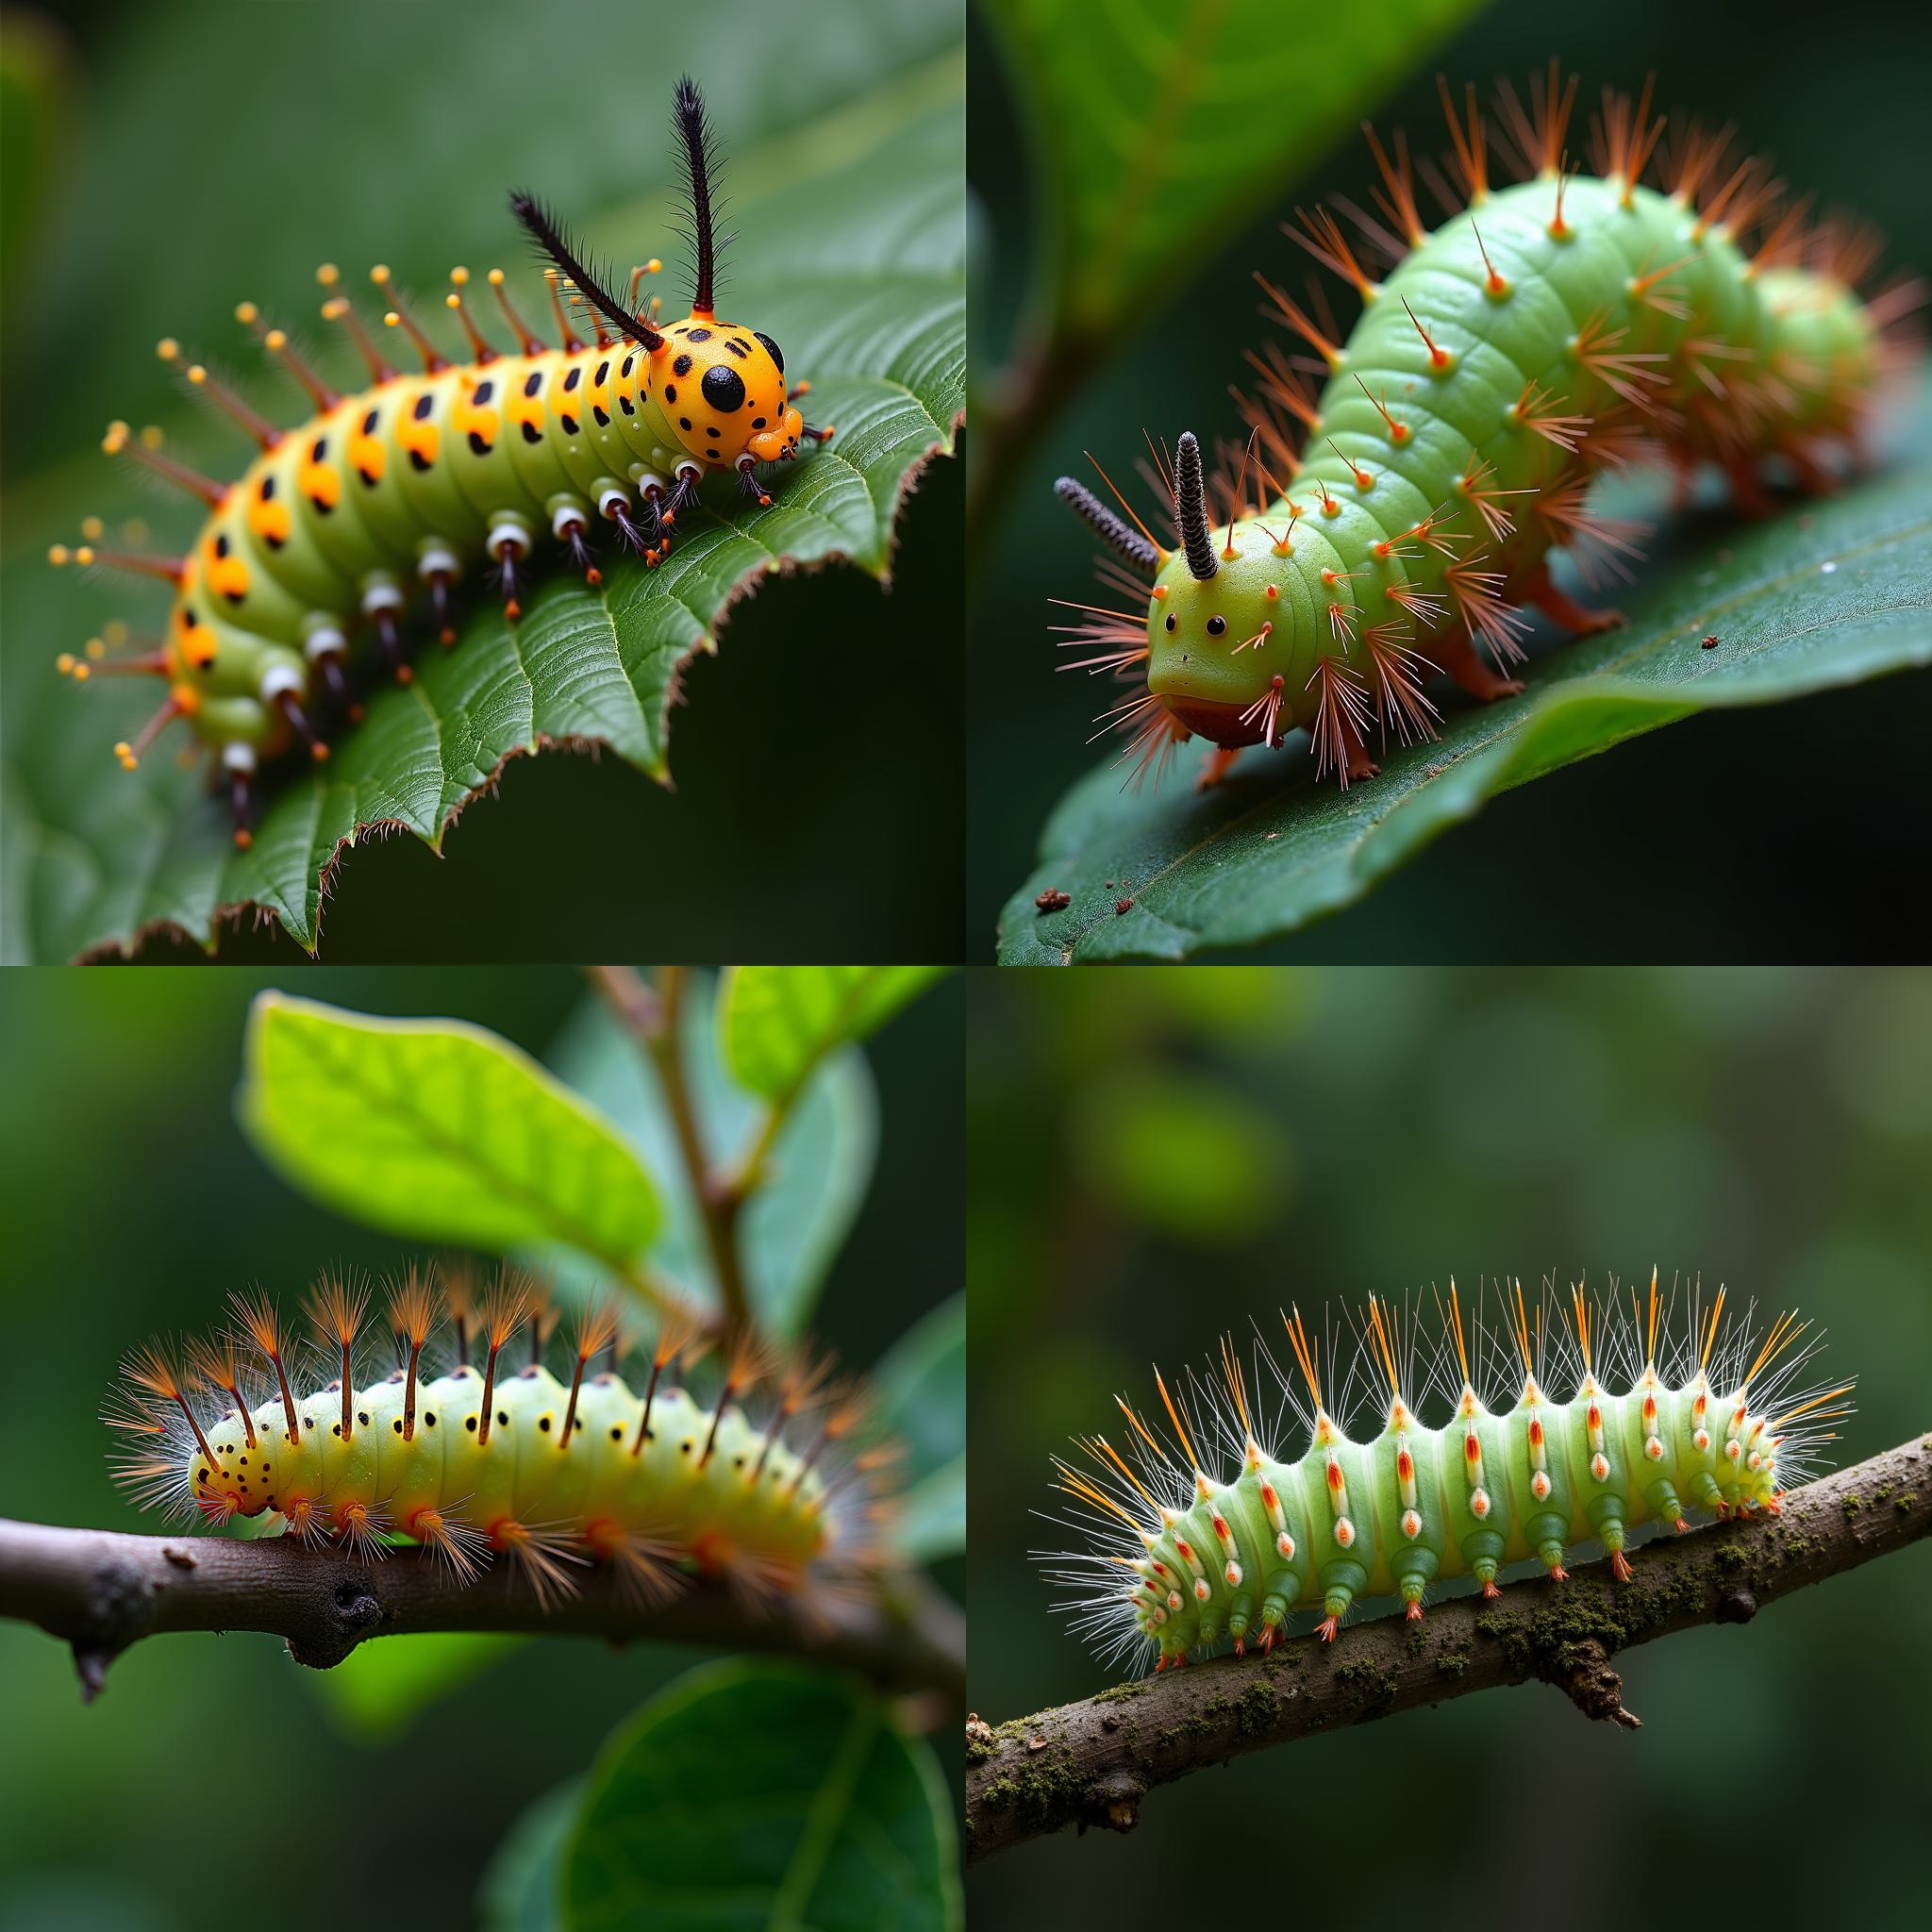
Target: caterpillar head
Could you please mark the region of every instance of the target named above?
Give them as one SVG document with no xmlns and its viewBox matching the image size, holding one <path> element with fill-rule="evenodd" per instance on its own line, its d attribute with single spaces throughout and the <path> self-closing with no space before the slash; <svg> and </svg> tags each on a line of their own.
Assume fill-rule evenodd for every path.
<svg viewBox="0 0 1932 1932">
<path fill-rule="evenodd" d="M 760 463 L 795 458 L 803 431 L 802 413 L 789 403 L 782 353 L 771 337 L 698 311 L 666 329 L 664 348 L 657 355 L 658 398 L 663 413 L 684 448 L 697 460 L 715 466 L 730 466 L 746 455 Z"/>
</svg>

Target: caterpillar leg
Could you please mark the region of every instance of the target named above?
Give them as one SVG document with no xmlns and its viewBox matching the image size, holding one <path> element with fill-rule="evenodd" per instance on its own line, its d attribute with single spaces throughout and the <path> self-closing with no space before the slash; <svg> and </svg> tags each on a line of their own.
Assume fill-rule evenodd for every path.
<svg viewBox="0 0 1932 1932">
<path fill-rule="evenodd" d="M 329 747 L 317 733 L 301 702 L 303 690 L 301 678 L 294 670 L 286 666 L 275 666 L 263 675 L 258 692 L 263 703 L 279 710 L 296 735 L 307 746 L 312 759 L 319 762 L 328 758 Z"/>
<path fill-rule="evenodd" d="M 425 549 L 419 564 L 419 574 L 430 589 L 433 613 L 441 644 L 446 648 L 456 643 L 454 586 L 460 570 L 459 558 L 444 545 L 434 544 Z"/>
<path fill-rule="evenodd" d="M 235 741 L 224 746 L 221 756 L 222 764 L 228 777 L 233 825 L 233 842 L 238 849 L 245 850 L 252 846 L 252 781 L 257 766 L 255 750 L 245 743 Z M 285 1511 L 299 1535 L 307 1533 L 298 1523 L 292 1507 Z"/>
<path fill-rule="evenodd" d="M 1733 504 L 1740 513 L 1752 518 L 1761 518 L 1772 514 L 1774 506 L 1759 476 L 1755 458 L 1747 454 L 1740 454 L 1730 458 L 1725 465 L 1725 472 L 1730 487 Z"/>
<path fill-rule="evenodd" d="M 575 566 L 592 589 L 600 586 L 603 580 L 587 540 L 588 524 L 584 512 L 575 506 L 566 504 L 558 508 L 552 518 L 553 535 L 566 546 Z"/>
<path fill-rule="evenodd" d="M 362 611 L 375 626 L 380 646 L 396 683 L 407 685 L 413 681 L 414 672 L 403 650 L 398 618 L 404 604 L 402 591 L 393 582 L 378 579 L 370 583 L 365 590 L 361 605 Z"/>
<path fill-rule="evenodd" d="M 1587 636 L 1622 626 L 1626 621 L 1622 611 L 1612 609 L 1592 609 L 1580 604 L 1554 582 L 1545 567 L 1541 566 L 1525 591 L 1525 600 L 1575 636 Z"/>
<path fill-rule="evenodd" d="M 1202 769 L 1195 782 L 1196 791 L 1205 791 L 1220 784 L 1241 756 L 1244 747 L 1217 747 Z"/>
<path fill-rule="evenodd" d="M 1428 639 L 1429 649 L 1442 668 L 1466 693 L 1481 702 L 1491 702 L 1520 693 L 1524 688 L 1523 680 L 1505 677 L 1493 670 L 1477 653 L 1466 633 L 1446 628 Z"/>
<path fill-rule="evenodd" d="M 532 546 L 530 533 L 520 519 L 499 515 L 491 527 L 486 542 L 486 552 L 496 561 L 498 585 L 502 592 L 506 618 L 514 623 L 523 615 L 517 565 L 529 554 Z"/>
</svg>

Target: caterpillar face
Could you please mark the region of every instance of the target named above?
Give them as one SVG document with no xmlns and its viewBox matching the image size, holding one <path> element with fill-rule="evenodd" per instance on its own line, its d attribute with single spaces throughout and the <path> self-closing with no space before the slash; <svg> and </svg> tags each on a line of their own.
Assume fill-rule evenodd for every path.
<svg viewBox="0 0 1932 1932">
<path fill-rule="evenodd" d="M 1268 728 L 1256 701 L 1266 699 L 1279 675 L 1283 692 L 1274 735 L 1290 729 L 1316 655 L 1309 645 L 1318 628 L 1327 631 L 1325 609 L 1304 580 L 1304 549 L 1320 580 L 1314 542 L 1299 533 L 1286 557 L 1259 525 L 1248 524 L 1211 533 L 1219 566 L 1211 578 L 1197 581 L 1178 552 L 1162 570 L 1150 604 L 1148 689 L 1188 730 L 1225 747 L 1261 743 Z"/>
<path fill-rule="evenodd" d="M 666 347 L 655 359 L 656 401 L 684 448 L 701 462 L 726 468 L 747 454 L 759 463 L 795 458 L 803 429 L 802 413 L 789 404 L 782 354 L 770 337 L 708 315 L 694 314 L 666 330 Z"/>
</svg>

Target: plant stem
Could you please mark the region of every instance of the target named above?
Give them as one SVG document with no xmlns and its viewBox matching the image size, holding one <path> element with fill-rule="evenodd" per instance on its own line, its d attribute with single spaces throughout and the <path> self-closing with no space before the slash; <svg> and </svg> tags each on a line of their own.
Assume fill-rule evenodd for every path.
<svg viewBox="0 0 1932 1932">
<path fill-rule="evenodd" d="M 680 1029 L 688 980 L 687 968 L 663 966 L 655 989 L 630 967 L 600 966 L 586 969 L 590 978 L 653 1062 L 670 1115 L 689 1186 L 698 1211 L 727 1324 L 738 1326 L 748 1321 L 749 1312 L 737 1230 L 738 1217 L 746 1194 L 735 1178 L 717 1174 L 707 1157 L 683 1056 Z"/>
<path fill-rule="evenodd" d="M 590 1573 L 580 1592 L 542 1607 L 509 1564 L 498 1564 L 474 1583 L 462 1584 L 425 1551 L 398 1550 L 375 1563 L 357 1560 L 333 1548 L 307 1546 L 291 1536 L 248 1541 L 215 1536 L 150 1537 L 0 1520 L 0 1615 L 32 1623 L 71 1645 L 86 1700 L 99 1691 L 108 1664 L 136 1641 L 167 1632 L 256 1630 L 283 1637 L 297 1663 L 328 1669 L 371 1637 L 430 1631 L 500 1631 L 701 1644 L 705 1647 L 798 1653 L 858 1671 L 886 1689 L 938 1691 L 956 1711 L 964 1701 L 964 1617 L 920 1574 L 891 1574 L 874 1602 L 829 1593 L 805 1610 L 789 1595 L 755 1607 L 722 1585 L 698 1581 L 666 1604 L 645 1608 L 625 1598 L 608 1568 Z"/>
</svg>

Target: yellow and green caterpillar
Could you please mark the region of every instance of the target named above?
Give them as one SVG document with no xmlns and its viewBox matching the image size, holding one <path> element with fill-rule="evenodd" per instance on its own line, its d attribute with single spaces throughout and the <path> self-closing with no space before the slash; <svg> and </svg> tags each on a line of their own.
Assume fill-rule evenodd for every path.
<svg viewBox="0 0 1932 1932">
<path fill-rule="evenodd" d="M 752 1597 L 864 1583 L 883 1565 L 874 1480 L 884 1453 L 854 1447 L 865 1406 L 856 1384 L 832 1382 L 830 1360 L 807 1350 L 781 1358 L 745 1334 L 724 1342 L 708 1402 L 683 1387 L 679 1374 L 712 1351 L 693 1316 L 674 1307 L 641 1343 L 637 1388 L 618 1373 L 619 1324 L 608 1306 L 589 1308 L 576 1324 L 561 1379 L 543 1359 L 556 1317 L 530 1283 L 508 1273 L 475 1301 L 460 1278 L 412 1269 L 389 1288 L 394 1368 L 361 1377 L 367 1288 L 327 1276 L 311 1300 L 323 1376 L 308 1390 L 290 1331 L 265 1296 L 236 1296 L 237 1329 L 190 1342 L 184 1360 L 161 1342 L 136 1349 L 105 1418 L 125 1441 L 117 1476 L 140 1502 L 208 1525 L 268 1515 L 308 1541 L 334 1540 L 353 1556 L 381 1557 L 391 1535 L 420 1542 L 467 1582 L 495 1555 L 515 1563 L 541 1602 L 571 1590 L 580 1565 L 610 1565 L 624 1589 L 648 1601 L 673 1593 L 689 1575 L 721 1576 Z"/>
<path fill-rule="evenodd" d="M 1212 785 L 1247 746 L 1275 747 L 1299 726 L 1341 785 L 1374 774 L 1370 738 L 1431 739 L 1439 714 L 1424 680 L 1439 670 L 1482 702 L 1515 694 L 1530 606 L 1577 635 L 1621 622 L 1618 612 L 1586 608 L 1549 575 L 1550 552 L 1566 549 L 1584 572 L 1627 575 L 1637 526 L 1595 512 L 1588 496 L 1600 472 L 1648 459 L 1671 464 L 1683 492 L 1701 465 L 1722 468 L 1741 508 L 1763 509 L 1768 469 L 1810 491 L 1829 488 L 1831 453 L 1857 453 L 1881 375 L 1901 351 L 1886 331 L 1920 299 L 1909 285 L 1865 303 L 1855 286 L 1876 254 L 1870 237 L 1829 222 L 1807 229 L 1804 203 L 1773 216 L 1782 182 L 1692 127 L 1671 145 L 1661 191 L 1643 182 L 1664 129 L 1647 86 L 1638 102 L 1607 93 L 1592 142 L 1595 175 L 1574 172 L 1567 135 L 1577 87 L 1553 67 L 1525 109 L 1506 88 L 1501 126 L 1525 179 L 1491 188 L 1488 130 L 1471 88 L 1459 108 L 1443 88 L 1461 210 L 1428 232 L 1418 210 L 1407 144 L 1374 145 L 1381 219 L 1355 211 L 1368 243 L 1395 264 L 1378 277 L 1325 209 L 1303 217 L 1298 241 L 1360 297 L 1362 315 L 1347 337 L 1263 277 L 1270 311 L 1300 339 L 1295 353 L 1251 356 L 1259 388 L 1239 398 L 1251 435 L 1225 465 L 1218 505 L 1194 435 L 1156 455 L 1175 534 L 1159 541 L 1120 498 L 1122 516 L 1069 476 L 1056 490 L 1110 549 L 1102 578 L 1124 603 L 1077 606 L 1068 643 L 1087 653 L 1073 666 L 1141 687 L 1101 718 L 1132 735 L 1123 761 L 1158 776 L 1177 745 L 1197 735 L 1216 748 L 1198 776 Z"/>
<path fill-rule="evenodd" d="M 157 675 L 170 687 L 158 713 L 115 754 L 129 770 L 157 733 L 179 717 L 216 753 L 232 792 L 237 844 L 250 843 L 251 785 L 259 763 L 299 744 L 317 760 L 328 755 L 322 699 L 338 718 L 357 715 L 345 662 L 358 619 L 373 627 L 394 677 L 410 679 L 400 619 L 413 585 L 426 587 L 442 643 L 455 642 L 453 591 L 467 559 L 487 558 L 514 622 L 537 545 L 555 540 L 593 586 L 602 580 L 588 538 L 599 518 L 655 568 L 706 475 L 727 473 L 763 505 L 768 470 L 834 433 L 804 422 L 778 346 L 768 334 L 719 319 L 714 309 L 713 147 L 698 89 L 687 78 L 676 86 L 675 119 L 695 257 L 690 313 L 661 325 L 657 299 L 638 306 L 639 269 L 625 300 L 534 197 L 515 192 L 510 208 L 548 262 L 561 346 L 548 349 L 521 322 L 496 269 L 489 276 L 519 348 L 497 353 L 462 304 L 468 271 L 454 269 L 448 303 L 465 328 L 470 359 L 449 361 L 408 318 L 385 266 L 371 271 L 392 325 L 409 336 L 425 365 L 420 375 L 397 373 L 358 321 L 331 264 L 318 273 L 329 294 L 323 315 L 342 324 L 367 365 L 371 387 L 340 394 L 247 303 L 237 312 L 303 386 L 315 413 L 298 428 L 276 428 L 166 339 L 159 353 L 256 440 L 261 453 L 239 480 L 222 484 L 160 453 L 158 436 L 111 425 L 105 443 L 201 498 L 209 515 L 186 557 L 148 558 L 84 544 L 54 547 L 53 561 L 110 564 L 162 577 L 176 592 L 165 637 L 140 655 L 62 654 L 60 669 L 80 678 L 106 670 Z M 580 341 L 563 306 L 568 294 L 593 340 Z"/>
<path fill-rule="evenodd" d="M 1353 1441 L 1325 1407 L 1317 1344 L 1296 1310 L 1282 1317 L 1307 1400 L 1257 1341 L 1254 1405 L 1239 1352 L 1226 1339 L 1208 1374 L 1170 1387 L 1156 1372 L 1171 1439 L 1117 1397 L 1128 1431 L 1118 1444 L 1099 1434 L 1079 1441 L 1087 1467 L 1057 1461 L 1058 1486 L 1073 1502 L 1089 1549 L 1047 1557 L 1050 1576 L 1076 1592 L 1061 1606 L 1108 1659 L 1156 1653 L 1158 1671 L 1226 1641 L 1272 1647 L 1292 1612 L 1312 1607 L 1328 1641 L 1358 1598 L 1392 1595 L 1418 1620 L 1431 1586 L 1470 1575 L 1491 1596 L 1506 1567 L 1533 1559 L 1561 1580 L 1568 1551 L 1588 1541 L 1603 1544 L 1618 1580 L 1627 1580 L 1626 1540 L 1647 1523 L 1685 1529 L 1688 1510 L 1777 1513 L 1784 1490 L 1810 1470 L 1853 1386 L 1798 1387 L 1819 1339 L 1787 1314 L 1757 1340 L 1746 1323 L 1724 1325 L 1723 1291 L 1707 1310 L 1691 1293 L 1688 1334 L 1660 1367 L 1658 1342 L 1669 1314 L 1653 1274 L 1646 1309 L 1632 1296 L 1627 1324 L 1613 1284 L 1605 1314 L 1576 1286 L 1559 1323 L 1524 1300 L 1520 1283 L 1505 1297 L 1507 1339 L 1522 1377 L 1512 1407 L 1493 1408 L 1474 1387 L 1495 1339 L 1476 1324 L 1474 1371 L 1455 1285 L 1416 1390 L 1417 1334 L 1411 1325 L 1406 1351 L 1395 1309 L 1371 1297 L 1357 1368 L 1374 1388 L 1385 1422 L 1372 1441 Z M 1298 1460 L 1276 1456 L 1258 1397 L 1266 1375 L 1310 1435 Z M 1440 1387 L 1454 1409 L 1439 1427 L 1424 1424 L 1411 1398 Z M 1612 1361 L 1628 1372 L 1629 1388 L 1615 1393 L 1598 1375 Z M 1213 1474 L 1223 1446 L 1240 1457 L 1232 1476 Z M 1574 1393 L 1558 1399 L 1553 1387 L 1574 1374 Z"/>
</svg>

